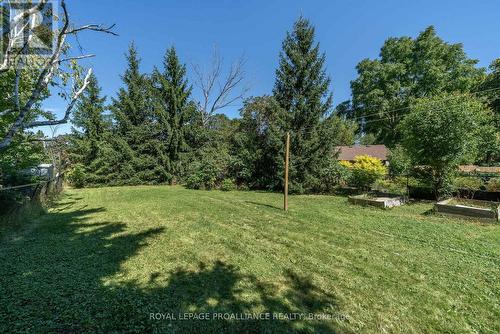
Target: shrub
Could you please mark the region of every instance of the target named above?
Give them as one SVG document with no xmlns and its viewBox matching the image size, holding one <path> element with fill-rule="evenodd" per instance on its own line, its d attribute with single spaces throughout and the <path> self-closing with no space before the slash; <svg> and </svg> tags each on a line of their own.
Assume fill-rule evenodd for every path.
<svg viewBox="0 0 500 334">
<path fill-rule="evenodd" d="M 350 169 L 348 168 L 352 168 L 352 166 L 353 166 L 351 162 L 343 160 L 339 162 L 340 166 Z"/>
<path fill-rule="evenodd" d="M 24 196 L 21 192 L 12 191 L 5 190 L 0 192 L 0 216 L 9 213 L 14 210 L 21 207 L 29 202 L 29 197 Z"/>
<path fill-rule="evenodd" d="M 369 190 L 374 183 L 378 180 L 383 178 L 387 173 L 387 168 L 383 164 L 381 160 L 373 157 L 367 156 L 358 156 L 352 166 L 352 183 L 356 186 L 366 190 Z"/>
<path fill-rule="evenodd" d="M 320 177 L 321 183 L 318 185 L 316 190 L 319 192 L 324 192 L 328 193 L 333 191 L 339 186 L 346 185 L 351 177 L 351 170 L 343 164 L 337 161 L 333 160 L 326 168 L 322 169 Z"/>
<path fill-rule="evenodd" d="M 76 188 L 82 188 L 85 186 L 86 182 L 86 174 L 85 167 L 81 164 L 75 164 L 69 171 L 67 174 L 67 179 L 70 184 L 71 185 Z"/>
<path fill-rule="evenodd" d="M 191 174 L 186 180 L 186 188 L 191 189 L 199 189 L 203 188 L 203 183 L 202 179 L 198 173 L 193 173 L 195 174 Z"/>
<path fill-rule="evenodd" d="M 496 177 L 498 178 L 493 178 L 489 180 L 488 184 L 486 186 L 486 190 L 492 192 L 500 192 L 500 177 Z"/>
<path fill-rule="evenodd" d="M 231 191 L 236 189 L 236 185 L 234 180 L 232 179 L 224 179 L 221 184 L 220 190 L 225 191 Z"/>
<path fill-rule="evenodd" d="M 479 178 L 475 177 L 456 177 L 453 183 L 454 188 L 461 191 L 461 194 L 467 198 L 473 198 L 476 191 L 480 190 L 483 185 L 484 185 L 483 181 Z"/>
<path fill-rule="evenodd" d="M 378 180 L 374 183 L 373 189 L 378 191 L 393 194 L 397 194 L 402 195 L 406 193 L 406 184 L 402 184 L 399 182 L 389 180 L 382 179 Z"/>
<path fill-rule="evenodd" d="M 240 191 L 249 191 L 250 189 L 250 187 L 246 184 L 242 184 L 238 185 L 237 189 Z"/>
<path fill-rule="evenodd" d="M 204 165 L 199 164 L 188 177 L 186 180 L 186 187 L 190 189 L 201 189 L 210 190 L 215 188 L 217 184 L 219 173 L 217 168 L 214 164 L 208 163 Z"/>
</svg>

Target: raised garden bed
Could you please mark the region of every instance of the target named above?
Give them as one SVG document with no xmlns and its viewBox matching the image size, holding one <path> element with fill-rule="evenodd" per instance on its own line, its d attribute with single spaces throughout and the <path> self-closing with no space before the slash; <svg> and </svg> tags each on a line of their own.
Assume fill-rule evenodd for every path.
<svg viewBox="0 0 500 334">
<path fill-rule="evenodd" d="M 475 218 L 498 222 L 499 221 L 500 209 L 496 203 L 496 205 L 489 202 L 473 200 L 457 199 L 447 199 L 449 200 L 442 201 L 435 204 L 435 210 L 440 213 L 453 215 L 471 218 Z"/>
<path fill-rule="evenodd" d="M 368 206 L 373 206 L 381 208 L 390 208 L 403 205 L 405 201 L 403 197 L 384 196 L 380 196 L 365 194 L 356 196 L 351 196 L 347 199 L 350 203 L 359 205 Z"/>
</svg>

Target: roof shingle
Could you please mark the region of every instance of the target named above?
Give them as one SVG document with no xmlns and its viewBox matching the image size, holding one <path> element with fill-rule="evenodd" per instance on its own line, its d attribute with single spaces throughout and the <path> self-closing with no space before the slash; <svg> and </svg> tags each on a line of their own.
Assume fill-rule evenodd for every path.
<svg viewBox="0 0 500 334">
<path fill-rule="evenodd" d="M 354 161 L 357 156 L 367 155 L 373 157 L 377 158 L 385 162 L 388 158 L 388 148 L 384 145 L 356 145 L 354 146 L 341 146 L 337 147 L 339 151 L 338 161 L 339 160 Z"/>
</svg>

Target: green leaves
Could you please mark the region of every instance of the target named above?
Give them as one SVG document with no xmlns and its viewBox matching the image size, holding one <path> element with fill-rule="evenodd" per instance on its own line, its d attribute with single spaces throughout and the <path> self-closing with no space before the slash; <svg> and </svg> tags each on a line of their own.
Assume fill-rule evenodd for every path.
<svg viewBox="0 0 500 334">
<path fill-rule="evenodd" d="M 404 118 L 399 127 L 403 137 L 402 144 L 415 166 L 429 166 L 433 172 L 431 178 L 437 194 L 445 186 L 444 182 L 449 179 L 451 174 L 459 164 L 475 158 L 477 151 L 480 136 L 486 125 L 492 121 L 492 113 L 485 107 L 481 101 L 467 94 L 444 94 L 436 97 L 418 99 L 412 106 L 409 114 Z"/>
<path fill-rule="evenodd" d="M 357 69 L 359 76 L 351 84 L 353 99 L 353 106 L 359 117 L 366 117 L 364 131 L 376 134 L 379 141 L 391 147 L 401 139 L 397 126 L 413 100 L 423 97 L 433 96 L 448 92 L 469 92 L 475 88 L 484 74 L 484 69 L 475 67 L 477 60 L 468 58 L 461 44 L 448 44 L 437 36 L 434 27 L 430 26 L 414 39 L 409 37 L 389 38 L 381 48 L 380 58 L 373 60 L 365 59 L 358 64 Z"/>
</svg>

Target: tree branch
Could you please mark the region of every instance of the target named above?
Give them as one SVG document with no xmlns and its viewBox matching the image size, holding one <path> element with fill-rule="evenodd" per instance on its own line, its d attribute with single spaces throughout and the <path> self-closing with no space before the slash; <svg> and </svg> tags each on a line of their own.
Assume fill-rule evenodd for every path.
<svg viewBox="0 0 500 334">
<path fill-rule="evenodd" d="M 90 77 L 92 73 L 92 69 L 89 69 L 82 85 L 78 91 L 76 91 L 71 100 L 70 104 L 68 105 L 63 118 L 59 120 L 55 120 L 39 121 L 32 122 L 24 126 L 25 129 L 43 126 L 49 126 L 63 124 L 67 123 L 72 110 L 74 107 L 80 96 L 86 89 L 90 81 Z"/>
<path fill-rule="evenodd" d="M 200 103 L 202 116 L 202 123 L 206 126 L 211 118 L 216 112 L 229 106 L 238 100 L 242 99 L 249 89 L 244 88 L 239 92 L 234 94 L 235 90 L 243 83 L 245 76 L 244 67 L 245 61 L 243 57 L 239 59 L 236 63 L 232 65 L 226 77 L 222 79 L 222 75 L 223 60 L 215 49 L 213 55 L 212 66 L 208 71 L 204 72 L 196 65 L 192 66 L 196 75 L 196 85 L 201 91 L 203 98 Z"/>
<path fill-rule="evenodd" d="M 95 54 L 87 54 L 89 55 L 85 55 L 70 57 L 59 60 L 56 61 L 60 64 L 68 61 L 79 60 L 84 59 L 91 58 L 95 57 Z"/>
<path fill-rule="evenodd" d="M 102 32 L 116 36 L 118 36 L 119 35 L 111 30 L 117 25 L 114 24 L 108 27 L 105 27 L 101 25 L 94 24 L 90 24 L 88 25 L 87 25 L 76 28 L 70 30 L 65 33 L 69 35 L 72 34 L 76 34 L 79 32 L 86 30 L 100 32 Z"/>
<path fill-rule="evenodd" d="M 0 150 L 10 145 L 15 135 L 24 129 L 47 125 L 54 125 L 66 123 L 68 120 L 71 112 L 79 97 L 87 87 L 92 70 L 90 69 L 87 74 L 81 87 L 76 91 L 69 104 L 62 119 L 53 121 L 44 121 L 32 122 L 26 125 L 26 120 L 33 107 L 40 99 L 43 92 L 53 80 L 54 75 L 62 62 L 73 60 L 78 60 L 90 57 L 94 55 L 86 55 L 71 57 L 60 59 L 61 55 L 65 52 L 66 40 L 66 36 L 71 34 L 77 36 L 78 32 L 85 30 L 103 32 L 116 35 L 111 29 L 115 26 L 103 27 L 99 25 L 88 25 L 74 29 L 69 30 L 70 20 L 65 0 L 61 0 L 60 5 L 63 11 L 63 25 L 57 36 L 54 51 L 45 63 L 38 76 L 26 102 L 21 105 L 19 96 L 21 71 L 16 69 L 14 88 L 14 98 L 17 111 L 19 112 L 15 120 L 9 128 L 5 137 L 0 139 Z M 23 17 L 28 16 L 44 7 L 48 0 L 41 0 L 39 4 L 28 10 Z M 6 54 L 6 59 L 4 59 L 4 64 L 0 65 L 0 72 L 9 70 L 10 61 L 11 54 Z M 2 116 L 14 112 L 9 109 L 3 111 L 0 115 Z M 28 47 L 26 42 L 22 50 Z"/>
<path fill-rule="evenodd" d="M 12 55 L 12 49 L 16 40 L 24 33 L 26 28 L 30 25 L 28 21 L 14 36 L 10 36 L 12 30 L 3 33 L 8 36 L 8 42 L 3 61 L 0 67 L 0 73 L 7 72 L 10 68 L 10 64 L 16 60 L 17 58 L 25 49 L 28 45 L 32 37 L 31 35 L 24 43 L 22 48 L 14 55 Z M 43 10 L 48 0 L 40 0 L 40 2 L 31 8 L 15 16 L 10 23 L 10 27 L 16 27 L 21 20 L 28 18 L 36 12 Z"/>
</svg>

